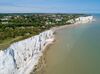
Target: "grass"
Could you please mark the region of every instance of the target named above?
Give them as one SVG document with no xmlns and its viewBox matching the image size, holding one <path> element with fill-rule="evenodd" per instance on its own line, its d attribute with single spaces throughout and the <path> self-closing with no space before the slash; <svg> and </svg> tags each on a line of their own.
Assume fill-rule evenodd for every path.
<svg viewBox="0 0 100 74">
<path fill-rule="evenodd" d="M 18 36 L 14 38 L 8 38 L 4 40 L 1 42 L 0 43 L 0 50 L 3 50 L 9 47 L 12 43 L 17 42 L 21 40 L 27 39 L 28 38 L 34 36 L 34 34 L 29 35 L 27 36 L 28 35 L 24 36 Z"/>
<path fill-rule="evenodd" d="M 19 36 L 15 38 L 8 38 L 4 40 L 0 43 L 0 50 L 6 49 L 6 48 L 10 46 L 11 43 L 18 41 L 22 39 L 22 36 Z"/>
</svg>

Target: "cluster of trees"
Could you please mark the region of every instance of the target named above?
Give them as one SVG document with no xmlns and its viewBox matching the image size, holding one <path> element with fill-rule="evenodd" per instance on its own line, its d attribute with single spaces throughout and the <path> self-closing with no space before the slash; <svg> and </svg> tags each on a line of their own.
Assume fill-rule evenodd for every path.
<svg viewBox="0 0 100 74">
<path fill-rule="evenodd" d="M 9 38 L 15 38 L 19 36 L 22 36 L 24 38 L 29 37 L 33 35 L 35 35 L 39 33 L 44 30 L 48 29 L 52 27 L 57 26 L 68 24 L 69 24 L 71 23 L 66 23 L 66 21 L 70 20 L 68 19 L 73 19 L 78 17 L 81 15 L 71 14 L 37 14 L 25 15 L 27 14 L 21 15 L 15 15 L 13 14 L 12 16 L 11 15 L 6 15 L 9 16 L 11 16 L 9 20 L 3 20 L 3 21 L 1 20 L 5 15 L 0 16 L 0 42 Z M 2 22 L 9 22 L 6 24 L 2 24 Z M 57 19 L 60 19 L 60 21 L 57 21 Z M 49 24 L 46 24 L 47 23 Z"/>
<path fill-rule="evenodd" d="M 34 27 L 36 28 L 32 27 L 14 27 L 16 28 L 10 27 L 8 27 L 4 28 L 3 26 L 2 30 L 0 27 L 0 42 L 1 42 L 6 39 L 11 38 L 15 38 L 19 36 L 22 36 L 24 38 L 29 37 L 33 35 L 35 35 L 41 31 L 41 29 Z"/>
</svg>

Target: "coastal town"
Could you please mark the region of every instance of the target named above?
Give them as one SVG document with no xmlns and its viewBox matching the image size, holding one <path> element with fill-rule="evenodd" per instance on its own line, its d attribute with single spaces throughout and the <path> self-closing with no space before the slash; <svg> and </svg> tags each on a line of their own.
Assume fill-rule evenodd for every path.
<svg viewBox="0 0 100 74">
<path fill-rule="evenodd" d="M 38 34 L 43 31 L 50 29 L 50 28 L 64 25 L 68 25 L 74 23 L 75 23 L 75 18 L 78 18 L 80 16 L 86 16 L 86 13 L 85 15 L 83 14 L 52 14 L 54 13 L 50 14 L 49 13 L 47 14 L 40 13 L 34 14 L 36 13 L 31 14 L 31 13 L 29 14 L 25 13 L 27 14 L 22 13 L 24 14 L 0 14 L 0 49 L 3 49 L 7 47 L 12 43 L 17 41 L 25 39 Z"/>
</svg>

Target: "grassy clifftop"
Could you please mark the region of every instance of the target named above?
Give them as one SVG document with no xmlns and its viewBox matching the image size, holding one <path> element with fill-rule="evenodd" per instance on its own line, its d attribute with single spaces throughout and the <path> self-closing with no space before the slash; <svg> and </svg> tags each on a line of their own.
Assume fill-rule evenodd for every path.
<svg viewBox="0 0 100 74">
<path fill-rule="evenodd" d="M 83 14 L 41 14 L 43 13 L 39 14 L 27 14 L 23 13 L 25 14 L 0 14 L 0 49 L 3 49 L 7 47 L 12 43 L 26 38 L 33 36 L 43 31 L 51 28 L 52 27 L 70 24 L 72 23 L 67 22 L 68 20 L 78 18 L 76 17 L 83 16 Z"/>
</svg>

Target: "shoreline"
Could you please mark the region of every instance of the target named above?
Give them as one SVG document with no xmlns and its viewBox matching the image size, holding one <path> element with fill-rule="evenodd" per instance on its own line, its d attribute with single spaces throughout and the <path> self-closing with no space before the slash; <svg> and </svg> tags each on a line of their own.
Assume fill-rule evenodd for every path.
<svg viewBox="0 0 100 74">
<path fill-rule="evenodd" d="M 43 52 L 43 55 L 40 58 L 38 62 L 38 64 L 35 65 L 35 70 L 33 69 L 33 71 L 30 74 L 44 74 L 40 72 L 43 72 L 43 70 L 42 70 L 43 68 L 41 68 L 41 65 L 42 67 L 46 68 L 46 66 L 44 67 L 44 63 L 42 63 L 42 61 L 46 61 L 46 59 L 44 59 L 49 48 L 50 48 L 51 45 L 53 45 L 56 40 L 56 38 L 55 37 L 53 42 L 49 44 L 45 48 Z M 69 24 L 69 25 L 57 26 L 57 27 L 53 27 L 53 28 L 51 28 L 51 30 L 53 29 L 54 30 L 54 37 L 56 34 L 55 35 L 56 31 L 62 30 L 63 29 L 71 27 L 78 26 L 79 24 Z M 46 62 L 45 63 L 46 64 Z M 34 72 L 34 71 L 36 71 Z"/>
<path fill-rule="evenodd" d="M 57 33 L 55 32 L 66 28 L 72 27 L 75 27 L 82 24 L 86 24 L 86 22 L 85 23 L 76 23 L 64 25 L 51 28 L 51 31 L 53 28 L 54 32 L 55 33 Z M 47 61 L 46 60 L 42 58 L 45 58 L 46 54 L 46 53 L 51 45 L 56 41 L 56 38 L 54 38 L 54 41 L 50 44 L 48 44 L 44 51 L 42 56 L 40 57 L 41 61 L 40 59 L 39 62 L 43 61 Z M 36 71 L 29 74 L 42 74 L 44 73 L 40 73 L 43 72 L 42 69 L 37 70 L 38 69 L 37 67 Z M 42 66 L 41 63 L 38 63 L 37 66 L 40 65 Z M 88 23 L 90 23 L 94 20 L 89 21 L 91 22 L 87 22 Z M 53 35 L 55 36 L 56 34 Z M 42 64 L 44 65 L 43 62 Z M 45 63 L 46 65 L 46 62 Z"/>
<path fill-rule="evenodd" d="M 48 49 L 51 48 L 49 47 L 53 45 L 55 41 L 54 40 L 51 44 L 47 45 L 44 51 L 41 53 L 43 53 L 42 57 L 41 55 L 38 62 L 39 63 L 35 65 L 35 67 L 30 74 L 38 74 L 36 73 L 41 72 L 41 74 L 43 74 L 44 70 L 45 70 L 47 65 L 46 64 L 46 57 L 45 59 L 46 55 L 47 51 L 48 53 Z"/>
<path fill-rule="evenodd" d="M 57 31 L 61 29 L 63 29 L 68 27 L 73 27 L 73 26 L 76 26 L 83 23 L 82 22 L 84 22 L 83 20 L 81 23 L 80 22 L 77 23 L 76 22 L 74 24 L 64 25 L 63 26 L 57 26 L 57 27 L 54 27 L 50 29 L 42 32 L 40 34 L 32 37 L 12 44 L 12 46 L 10 48 L 12 47 L 12 49 L 10 49 L 8 48 L 9 50 L 8 51 L 7 50 L 5 51 L 6 52 L 0 51 L 0 55 L 2 57 L 2 55 L 5 55 L 6 58 L 10 58 L 10 60 L 12 61 L 12 60 L 14 61 L 12 58 L 14 58 L 15 59 L 15 57 L 14 57 L 15 55 L 14 54 L 15 54 L 15 52 L 14 51 L 16 51 L 16 56 L 18 56 L 17 52 L 18 52 L 19 54 L 22 55 L 22 53 L 19 52 L 20 51 L 23 52 L 23 50 L 26 51 L 25 54 L 28 54 L 29 52 L 27 52 L 27 50 L 30 50 L 30 52 L 33 54 L 34 57 L 28 57 L 29 58 L 28 61 L 25 62 L 25 63 L 23 61 L 22 59 L 24 59 L 24 57 L 21 57 L 22 62 L 21 63 L 24 63 L 24 64 L 21 65 L 24 65 L 23 67 L 22 66 L 21 67 L 19 61 L 18 61 L 18 57 L 17 58 L 16 61 L 18 61 L 18 63 L 17 63 L 19 66 L 20 69 L 18 69 L 16 70 L 16 68 L 15 67 L 13 72 L 12 71 L 11 72 L 10 71 L 8 73 L 10 73 L 10 74 L 13 73 L 13 74 L 30 74 L 30 73 L 33 74 L 31 73 L 33 71 L 36 69 L 35 67 L 36 67 L 36 65 L 39 65 L 40 64 L 41 65 L 41 58 L 45 55 L 44 53 L 47 52 L 48 47 L 50 47 L 51 44 L 53 44 L 56 39 L 55 39 L 55 34 L 54 34 Z M 35 42 L 36 44 L 33 45 L 34 46 L 35 45 L 36 48 L 40 48 L 41 50 L 39 51 L 39 49 L 34 49 L 31 47 L 31 49 L 29 49 L 30 47 L 28 46 L 27 48 L 23 48 L 21 49 L 21 47 L 19 47 L 20 46 L 19 43 L 21 43 L 22 42 L 22 47 L 23 47 L 23 43 L 26 43 L 26 44 L 24 44 L 24 45 L 26 45 L 25 47 L 27 46 L 28 43 L 27 42 L 31 41 L 32 42 L 32 40 L 31 39 L 34 39 L 32 44 L 34 43 L 35 40 L 36 42 Z M 41 46 L 41 41 L 40 42 L 37 42 L 39 40 L 39 38 L 41 39 L 40 37 L 41 37 L 42 34 L 42 37 L 46 38 L 46 37 L 43 36 L 45 36 L 48 35 L 47 37 L 47 39 L 43 39 L 44 40 L 44 42 L 46 42 L 46 43 L 44 43 L 45 45 L 43 45 Z M 15 49 L 16 49 L 16 47 L 19 47 L 21 50 L 17 51 Z M 6 55 L 5 52 L 8 53 L 9 55 Z M 1 64 L 4 58 L 3 59 L 0 59 L 1 60 Z M 35 53 L 32 52 L 32 48 Z M 10 65 L 11 63 L 9 64 L 9 62 L 6 65 L 9 64 Z M 38 45 L 40 44 L 40 46 L 38 47 Z M 12 58 L 10 58 L 11 56 L 13 56 Z M 34 39 L 35 36 L 36 40 Z M 48 34 L 45 34 L 45 32 Z M 9 56 L 9 57 L 6 57 L 6 56 Z M 12 69 L 13 69 L 13 66 L 12 66 Z M 51 35 L 49 36 L 49 34 Z M 48 37 L 50 37 L 49 39 Z M 5 62 L 6 60 L 4 60 Z M 24 49 L 27 49 L 27 50 Z M 27 58 L 27 55 L 26 55 Z M 52 33 L 54 33 L 52 34 Z M 38 43 L 40 43 L 38 44 Z M 13 49 L 13 51 L 12 50 Z M 10 53 L 12 53 L 10 54 Z M 10 69 L 10 70 L 12 70 Z M 1 73 L 3 73 L 1 72 Z M 7 72 L 5 74 L 7 73 Z M 88 22 L 87 22 L 88 23 Z M 37 38 L 36 38 L 37 37 Z M 28 41 L 27 41 L 28 40 Z M 36 45 L 37 44 L 37 45 Z M 19 46 L 18 45 L 19 45 Z M 17 48 L 18 49 L 18 48 Z M 22 51 L 21 51 L 22 50 Z M 10 55 L 10 56 L 9 55 Z M 19 59 L 20 60 L 20 59 Z M 43 60 L 42 60 L 43 61 Z M 40 63 L 39 63 L 40 62 Z M 25 65 L 24 64 L 25 64 Z M 6 69 L 5 69 L 6 70 Z M 25 72 L 24 72 L 25 71 Z"/>
</svg>

